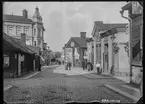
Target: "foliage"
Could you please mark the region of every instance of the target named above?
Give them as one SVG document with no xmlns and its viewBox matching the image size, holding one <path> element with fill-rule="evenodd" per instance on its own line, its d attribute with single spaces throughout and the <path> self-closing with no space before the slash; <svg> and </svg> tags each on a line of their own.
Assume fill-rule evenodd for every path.
<svg viewBox="0 0 145 104">
<path fill-rule="evenodd" d="M 55 52 L 55 58 L 61 58 L 62 52 Z"/>
<path fill-rule="evenodd" d="M 47 49 L 43 51 L 41 55 L 45 60 L 51 60 L 53 57 L 52 51 L 51 50 L 47 50 Z"/>
</svg>

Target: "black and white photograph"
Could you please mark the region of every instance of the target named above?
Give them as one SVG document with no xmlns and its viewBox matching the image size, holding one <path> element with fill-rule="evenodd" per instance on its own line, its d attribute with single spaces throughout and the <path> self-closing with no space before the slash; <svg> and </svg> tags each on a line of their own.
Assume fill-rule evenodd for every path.
<svg viewBox="0 0 145 104">
<path fill-rule="evenodd" d="M 121 104 L 132 103 L 139 104 L 143 103 L 143 1 L 54 1 L 6 1 L 2 3 L 3 9 L 2 20 L 3 26 L 2 30 L 3 52 L 3 103 L 6 104 L 75 104 L 81 103 L 94 104 L 102 104 L 107 103 L 111 104 L 116 103 Z"/>
</svg>

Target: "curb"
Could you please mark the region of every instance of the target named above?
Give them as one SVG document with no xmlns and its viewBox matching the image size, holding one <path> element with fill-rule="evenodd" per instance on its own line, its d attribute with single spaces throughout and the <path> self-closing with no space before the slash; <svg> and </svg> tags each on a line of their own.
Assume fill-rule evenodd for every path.
<svg viewBox="0 0 145 104">
<path fill-rule="evenodd" d="M 4 87 L 4 91 L 5 91 L 13 87 L 14 86 L 9 85 L 6 87 Z"/>
<path fill-rule="evenodd" d="M 37 72 L 24 78 L 20 78 L 23 79 L 28 79 L 34 76 L 39 73 L 41 72 Z"/>
<path fill-rule="evenodd" d="M 47 69 L 44 67 L 54 67 L 59 65 L 54 65 L 52 66 L 47 66 L 43 67 L 43 69 L 42 70 L 35 73 L 24 78 L 20 78 L 23 79 L 29 79 L 30 78 L 43 71 Z"/>
<path fill-rule="evenodd" d="M 102 77 L 104 76 L 97 77 L 91 73 L 87 73 L 85 74 L 79 74 L 82 75 L 85 77 L 92 79 L 107 79 L 105 78 L 110 79 L 108 78 L 112 79 L 115 77 Z M 73 71 L 76 73 L 78 72 Z"/>
<path fill-rule="evenodd" d="M 127 93 L 122 91 L 121 90 L 114 87 L 110 85 L 106 85 L 104 86 L 120 94 L 133 100 L 135 104 L 138 100 L 140 99 Z"/>
<path fill-rule="evenodd" d="M 139 89 L 131 87 L 127 85 L 122 85 L 123 87 L 134 90 L 134 91 L 139 92 Z"/>
</svg>

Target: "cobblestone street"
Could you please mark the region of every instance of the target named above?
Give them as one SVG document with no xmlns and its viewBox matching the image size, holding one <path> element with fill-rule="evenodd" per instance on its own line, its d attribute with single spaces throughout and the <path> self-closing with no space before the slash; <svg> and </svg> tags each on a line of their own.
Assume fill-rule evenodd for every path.
<svg viewBox="0 0 145 104">
<path fill-rule="evenodd" d="M 11 104 L 24 103 L 32 103 L 39 104 L 44 103 L 42 104 L 53 103 L 62 103 L 62 104 L 68 101 L 88 102 L 91 101 L 95 100 L 99 100 L 100 101 L 104 99 L 111 100 L 117 100 L 121 102 L 122 103 L 128 103 L 133 102 L 132 100 L 125 97 L 116 93 L 113 91 L 105 87 L 104 84 L 121 84 L 125 83 L 122 81 L 122 82 L 116 79 L 111 79 L 104 78 L 100 80 L 101 79 L 89 79 L 83 76 L 78 75 L 68 76 L 63 74 L 59 74 L 53 73 L 53 71 L 55 67 L 51 68 L 48 68 L 29 79 L 21 79 L 14 81 L 10 82 L 12 83 L 10 84 L 14 86 L 8 90 L 4 92 L 4 99 Z"/>
</svg>

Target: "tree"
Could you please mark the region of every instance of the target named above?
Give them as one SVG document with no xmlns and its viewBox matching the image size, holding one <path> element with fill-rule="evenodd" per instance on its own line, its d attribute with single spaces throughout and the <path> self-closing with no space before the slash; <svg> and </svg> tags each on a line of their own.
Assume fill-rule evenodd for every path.
<svg viewBox="0 0 145 104">
<path fill-rule="evenodd" d="M 55 52 L 55 58 L 61 58 L 62 52 Z"/>
</svg>

